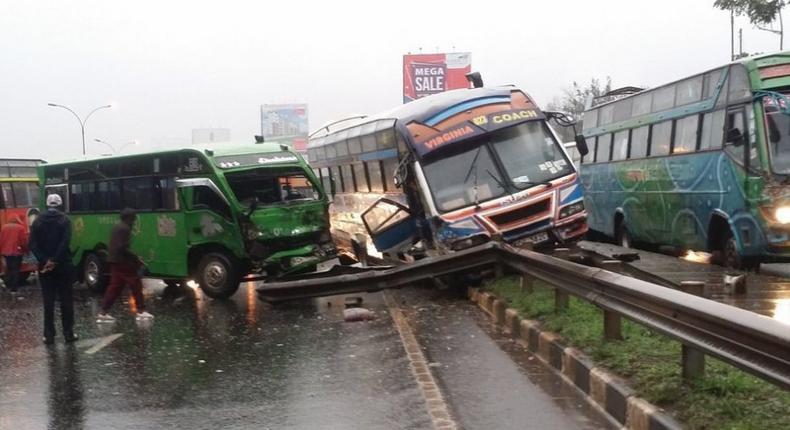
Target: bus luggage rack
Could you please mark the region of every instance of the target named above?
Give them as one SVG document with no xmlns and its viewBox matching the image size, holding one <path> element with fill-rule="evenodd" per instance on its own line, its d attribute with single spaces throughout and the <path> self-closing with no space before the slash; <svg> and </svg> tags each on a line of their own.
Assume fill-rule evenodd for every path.
<svg viewBox="0 0 790 430">
<path fill-rule="evenodd" d="M 681 343 L 683 372 L 685 379 L 703 375 L 705 354 L 713 356 L 785 389 L 790 389 L 790 330 L 782 323 L 754 313 L 602 269 L 590 267 L 498 243 L 493 242 L 445 256 L 423 259 L 411 264 L 390 269 L 365 271 L 361 273 L 265 284 L 257 289 L 261 299 L 271 302 L 395 288 L 445 275 L 458 274 L 493 267 L 499 275 L 507 269 L 523 275 L 526 286 L 537 279 L 554 287 L 557 308 L 567 307 L 569 294 L 594 304 L 603 310 L 605 338 L 613 340 L 621 339 L 620 322 L 622 317 L 659 332 Z"/>
</svg>

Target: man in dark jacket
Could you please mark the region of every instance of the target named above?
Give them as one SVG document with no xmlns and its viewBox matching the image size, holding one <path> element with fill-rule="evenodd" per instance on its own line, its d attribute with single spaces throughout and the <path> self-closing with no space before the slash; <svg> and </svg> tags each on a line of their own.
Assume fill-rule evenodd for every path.
<svg viewBox="0 0 790 430">
<path fill-rule="evenodd" d="M 49 194 L 46 200 L 48 210 L 36 219 L 31 228 L 29 246 L 39 263 L 39 278 L 41 284 L 44 308 L 44 342 L 51 345 L 54 341 L 55 332 L 54 317 L 54 305 L 56 298 L 60 301 L 63 334 L 66 342 L 74 342 L 77 338 L 73 331 L 74 315 L 73 309 L 72 278 L 73 270 L 69 248 L 69 244 L 71 236 L 71 225 L 69 219 L 57 209 L 63 204 L 60 196 L 56 194 Z"/>
<path fill-rule="evenodd" d="M 132 293 L 137 312 L 136 319 L 141 320 L 150 319 L 154 316 L 145 311 L 145 306 L 142 291 L 142 283 L 140 279 L 139 272 L 143 265 L 141 259 L 130 250 L 132 229 L 136 220 L 136 212 L 132 209 L 126 208 L 120 212 L 120 222 L 115 225 L 112 230 L 109 245 L 109 256 L 108 261 L 111 267 L 110 283 L 102 301 L 102 308 L 97 317 L 98 323 L 114 322 L 115 318 L 108 314 L 110 309 L 125 285 L 128 285 Z"/>
</svg>

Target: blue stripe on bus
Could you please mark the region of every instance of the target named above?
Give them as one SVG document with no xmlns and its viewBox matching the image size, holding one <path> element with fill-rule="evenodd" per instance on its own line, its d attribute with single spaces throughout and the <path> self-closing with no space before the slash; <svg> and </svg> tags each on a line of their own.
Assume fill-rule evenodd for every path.
<svg viewBox="0 0 790 430">
<path fill-rule="evenodd" d="M 497 103 L 510 102 L 510 96 L 497 96 L 495 97 L 488 97 L 472 100 L 453 106 L 429 118 L 425 122 L 426 125 L 431 126 L 435 125 L 448 118 L 463 111 L 480 106 Z"/>
<path fill-rule="evenodd" d="M 368 161 L 377 160 L 396 157 L 397 155 L 397 149 L 391 149 L 382 150 L 361 154 L 359 156 L 360 161 Z"/>
</svg>

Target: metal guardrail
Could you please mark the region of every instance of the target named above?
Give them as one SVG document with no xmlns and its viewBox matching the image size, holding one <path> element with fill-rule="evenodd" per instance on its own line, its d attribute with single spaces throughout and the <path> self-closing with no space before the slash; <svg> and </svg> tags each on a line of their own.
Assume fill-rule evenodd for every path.
<svg viewBox="0 0 790 430">
<path fill-rule="evenodd" d="M 524 275 L 527 283 L 537 279 L 555 287 L 557 307 L 566 307 L 569 294 L 593 303 L 604 311 L 604 332 L 608 339 L 620 338 L 620 318 L 624 317 L 683 343 L 683 375 L 688 378 L 700 376 L 704 370 L 704 353 L 713 356 L 786 389 L 790 389 L 790 328 L 774 320 L 751 312 L 601 269 L 589 267 L 530 251 L 493 242 L 446 256 L 421 260 L 405 266 L 357 274 L 266 284 L 258 288 L 259 296 L 266 301 L 275 301 L 395 288 L 419 281 L 486 267 L 508 268 Z"/>
</svg>

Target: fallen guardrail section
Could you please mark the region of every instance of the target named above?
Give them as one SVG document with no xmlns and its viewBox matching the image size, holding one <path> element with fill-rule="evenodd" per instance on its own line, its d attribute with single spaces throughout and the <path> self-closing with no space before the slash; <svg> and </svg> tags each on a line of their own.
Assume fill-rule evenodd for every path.
<svg viewBox="0 0 790 430">
<path fill-rule="evenodd" d="M 693 378 L 704 375 L 704 356 L 711 355 L 786 389 L 790 389 L 790 328 L 782 323 L 748 311 L 598 268 L 592 268 L 538 253 L 493 242 L 445 256 L 420 260 L 411 264 L 384 270 L 376 270 L 355 274 L 265 284 L 257 289 L 261 299 L 271 302 L 396 288 L 441 276 L 494 267 L 499 275 L 507 269 L 523 275 L 523 288 L 529 288 L 536 279 L 555 288 L 555 305 L 557 309 L 567 308 L 570 294 L 588 301 L 603 309 L 604 335 L 609 340 L 621 339 L 621 318 L 626 318 L 681 342 L 683 378 Z"/>
</svg>

